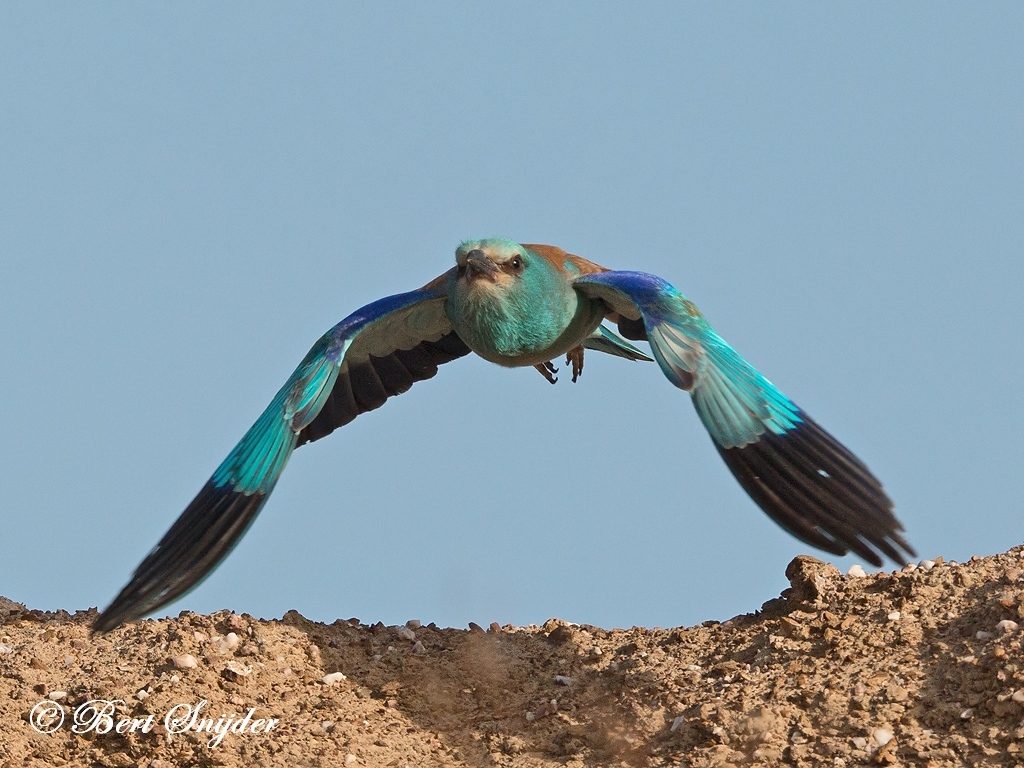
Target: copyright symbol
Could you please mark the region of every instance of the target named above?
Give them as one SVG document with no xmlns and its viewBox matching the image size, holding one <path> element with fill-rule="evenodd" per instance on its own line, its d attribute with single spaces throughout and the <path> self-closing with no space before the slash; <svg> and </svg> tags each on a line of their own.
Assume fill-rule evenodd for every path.
<svg viewBox="0 0 1024 768">
<path fill-rule="evenodd" d="M 50 734 L 58 730 L 64 722 L 65 714 L 63 707 L 56 702 L 48 700 L 42 700 L 33 707 L 29 716 L 29 722 L 33 729 L 42 734 Z"/>
</svg>

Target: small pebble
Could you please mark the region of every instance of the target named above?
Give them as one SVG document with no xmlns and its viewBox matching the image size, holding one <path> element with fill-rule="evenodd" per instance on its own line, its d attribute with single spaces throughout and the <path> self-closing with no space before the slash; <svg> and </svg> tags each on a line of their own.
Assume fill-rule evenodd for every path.
<svg viewBox="0 0 1024 768">
<path fill-rule="evenodd" d="M 569 686 L 574 685 L 575 679 L 571 677 L 560 675 L 556 675 L 554 679 L 556 684 L 565 686 Z"/>
<path fill-rule="evenodd" d="M 10 654 L 14 652 L 14 649 L 10 646 L 4 643 L 0 643 L 0 654 Z"/>
<path fill-rule="evenodd" d="M 337 672 L 330 673 L 321 678 L 322 683 L 329 686 L 346 679 L 345 675 L 339 671 Z"/>
<path fill-rule="evenodd" d="M 539 719 L 557 713 L 558 709 L 558 702 L 555 698 L 544 703 L 536 709 L 526 714 L 526 720 L 531 721 Z"/>
<path fill-rule="evenodd" d="M 1024 704 L 1024 687 L 1014 692 L 1011 696 L 1012 700 L 1018 703 Z"/>
<path fill-rule="evenodd" d="M 325 731 L 331 731 L 334 727 L 334 721 L 324 721 L 320 723 L 320 727 Z"/>
<path fill-rule="evenodd" d="M 889 621 L 899 621 L 901 617 L 901 611 L 893 611 L 888 614 L 887 617 Z"/>
<path fill-rule="evenodd" d="M 195 631 L 194 634 L 195 640 L 199 643 L 203 643 L 207 642 L 208 638 L 206 634 L 200 631 Z"/>
<path fill-rule="evenodd" d="M 697 672 L 699 673 L 703 671 L 701 666 L 694 664 L 686 666 L 685 671 L 693 672 Z"/>
<path fill-rule="evenodd" d="M 416 642 L 416 635 L 411 629 L 406 626 L 402 626 L 398 628 L 398 633 L 399 637 L 410 642 Z"/>
<path fill-rule="evenodd" d="M 410 630 L 414 630 L 418 629 L 422 626 L 420 620 L 416 619 L 411 619 L 406 622 L 405 626 L 409 628 Z"/>
<path fill-rule="evenodd" d="M 230 652 L 237 648 L 240 642 L 238 635 L 233 631 L 222 637 L 218 636 L 210 639 L 220 653 L 225 653 Z"/>
<path fill-rule="evenodd" d="M 229 628 L 237 630 L 244 629 L 245 627 L 245 622 L 243 618 L 237 614 L 232 613 L 228 618 L 226 622 Z"/>
<path fill-rule="evenodd" d="M 134 695 L 138 700 L 142 701 L 149 697 L 150 694 L 145 689 L 141 689 Z"/>
<path fill-rule="evenodd" d="M 849 569 L 847 573 L 847 577 L 860 578 L 865 578 L 867 575 L 863 568 L 860 564 L 853 564 Z"/>
<path fill-rule="evenodd" d="M 1009 634 L 1017 631 L 1019 625 L 1015 622 L 1010 620 L 1001 620 L 996 626 L 996 630 L 1004 634 Z"/>
<path fill-rule="evenodd" d="M 501 625 L 497 622 L 492 622 L 489 626 L 489 631 L 494 632 L 501 632 Z"/>
<path fill-rule="evenodd" d="M 198 665 L 196 658 L 190 654 L 183 654 L 174 657 L 172 661 L 175 667 L 179 669 L 189 669 L 196 668 Z"/>
<path fill-rule="evenodd" d="M 422 655 L 426 652 L 423 644 L 421 641 L 417 640 L 412 647 L 412 652 L 418 655 Z"/>
<path fill-rule="evenodd" d="M 232 704 L 236 706 L 242 706 L 245 704 L 245 700 L 241 696 L 235 695 L 229 697 L 228 701 Z"/>
<path fill-rule="evenodd" d="M 67 691 L 51 691 L 47 696 L 48 699 L 55 701 L 65 698 L 67 695 Z"/>
<path fill-rule="evenodd" d="M 880 728 L 873 731 L 872 734 L 872 739 L 880 748 L 887 744 L 894 738 L 894 734 L 889 730 Z"/>
<path fill-rule="evenodd" d="M 935 566 L 935 561 L 925 559 L 920 562 L 919 567 L 926 572 L 932 570 Z"/>
<path fill-rule="evenodd" d="M 221 671 L 221 676 L 231 682 L 237 682 L 250 674 L 252 670 L 236 661 L 229 661 L 225 667 Z"/>
<path fill-rule="evenodd" d="M 1015 582 L 1019 580 L 1021 576 L 1021 570 L 1016 568 L 1009 568 L 1005 573 L 1005 577 L 1007 581 L 1011 583 Z"/>
<path fill-rule="evenodd" d="M 858 749 L 862 750 L 866 749 L 867 745 L 867 739 L 863 737 L 858 736 L 851 739 L 853 746 Z"/>
<path fill-rule="evenodd" d="M 350 753 L 345 756 L 344 761 L 346 765 L 350 765 L 354 764 L 357 760 L 356 755 Z"/>
<path fill-rule="evenodd" d="M 960 718 L 964 720 L 968 720 L 972 718 L 974 714 L 973 708 L 969 708 L 964 710 L 959 714 Z"/>
<path fill-rule="evenodd" d="M 994 637 L 993 633 L 985 631 L 980 630 L 975 633 L 976 639 L 981 640 L 988 640 Z"/>
<path fill-rule="evenodd" d="M 685 715 L 678 715 L 673 721 L 670 731 L 673 732 L 677 731 L 683 724 L 685 721 Z"/>
<path fill-rule="evenodd" d="M 172 674 L 169 679 L 171 683 L 176 683 L 180 681 L 180 679 L 177 674 Z"/>
</svg>

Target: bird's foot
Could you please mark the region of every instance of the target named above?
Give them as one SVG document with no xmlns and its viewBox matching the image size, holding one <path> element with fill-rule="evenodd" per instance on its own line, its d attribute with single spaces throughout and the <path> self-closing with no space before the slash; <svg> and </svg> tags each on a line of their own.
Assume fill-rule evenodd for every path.
<svg viewBox="0 0 1024 768">
<path fill-rule="evenodd" d="M 584 348 L 582 345 L 574 348 L 567 353 L 566 358 L 566 365 L 571 364 L 572 368 L 572 382 L 575 383 L 581 374 L 584 366 Z"/>
<path fill-rule="evenodd" d="M 558 381 L 555 375 L 559 370 L 549 361 L 544 363 L 535 365 L 535 369 L 539 371 L 549 383 L 554 384 Z"/>
</svg>

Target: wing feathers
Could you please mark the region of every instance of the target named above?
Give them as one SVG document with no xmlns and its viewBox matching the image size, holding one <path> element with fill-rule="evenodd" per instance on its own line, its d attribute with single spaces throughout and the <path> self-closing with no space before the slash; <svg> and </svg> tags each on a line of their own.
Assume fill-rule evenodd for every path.
<svg viewBox="0 0 1024 768">
<path fill-rule="evenodd" d="M 782 497 L 763 481 L 758 471 L 757 462 L 747 458 L 743 462 L 729 450 L 718 448 L 720 454 L 739 484 L 762 509 L 783 528 L 804 542 L 836 555 L 843 555 L 848 550 L 832 538 L 824 535 L 813 522 L 797 511 Z"/>
<path fill-rule="evenodd" d="M 379 408 L 388 399 L 388 394 L 377 375 L 372 363 L 368 359 L 368 362 L 349 367 L 349 377 L 360 413 Z"/>
<path fill-rule="evenodd" d="M 914 551 L 900 534 L 903 529 L 891 511 L 892 503 L 876 479 L 864 473 L 862 465 L 828 433 L 802 412 L 802 421 L 793 429 L 783 434 L 766 433 L 758 442 L 741 447 L 718 448 L 725 462 L 752 496 L 770 496 L 779 501 L 779 505 L 761 506 L 782 526 L 799 537 L 836 554 L 845 554 L 848 548 L 876 566 L 883 564 L 875 549 L 897 562 L 905 562 L 906 556 L 898 550 L 914 555 Z M 825 547 L 817 535 L 812 542 L 807 536 L 808 523 L 817 532 L 826 532 L 833 542 Z"/>
<path fill-rule="evenodd" d="M 137 570 L 132 579 L 97 620 L 94 629 L 104 632 L 159 608 L 198 585 L 237 543 L 261 509 L 296 446 L 324 436 L 364 412 L 378 407 L 393 395 L 407 391 L 415 381 L 435 376 L 438 365 L 468 354 L 469 349 L 453 331 L 443 308 L 444 293 L 434 288 L 384 298 L 353 313 L 317 341 L 284 386 Z"/>
<path fill-rule="evenodd" d="M 383 358 L 371 358 L 378 376 L 390 396 L 401 394 L 409 390 L 413 384 L 415 380 L 396 355 L 391 355 Z"/>
<path fill-rule="evenodd" d="M 340 373 L 331 393 L 317 417 L 300 433 L 297 444 L 299 445 L 322 438 L 338 428 L 347 424 L 355 419 L 360 413 L 352 388 L 350 379 L 347 373 Z"/>
<path fill-rule="evenodd" d="M 389 397 L 406 392 L 416 382 L 431 378 L 437 374 L 438 366 L 468 354 L 470 350 L 456 333 L 450 332 L 435 341 L 425 341 L 410 349 L 396 351 L 385 357 L 369 356 L 364 363 L 346 363 L 339 374 L 333 389 L 319 413 L 299 434 L 297 446 L 320 439 L 362 414 L 380 407 Z"/>
<path fill-rule="evenodd" d="M 749 495 L 777 523 L 803 541 L 837 555 L 852 551 L 878 567 L 883 563 L 879 553 L 899 563 L 916 554 L 902 536 L 902 528 L 881 485 L 860 460 L 803 412 L 719 337 L 693 305 L 669 284 L 653 275 L 631 272 L 605 272 L 579 278 L 573 285 L 585 295 L 602 301 L 618 316 L 619 331 L 627 338 L 647 338 L 664 375 L 680 388 L 691 392 L 697 413 L 726 464 Z M 643 322 L 630 319 L 638 310 Z"/>
<path fill-rule="evenodd" d="M 241 494 L 228 487 L 217 487 L 211 479 L 203 488 L 136 571 L 129 583 L 99 617 L 93 627 L 95 631 L 108 632 L 124 622 L 137 618 L 175 599 L 196 586 L 233 547 L 265 503 L 266 493 Z"/>
</svg>

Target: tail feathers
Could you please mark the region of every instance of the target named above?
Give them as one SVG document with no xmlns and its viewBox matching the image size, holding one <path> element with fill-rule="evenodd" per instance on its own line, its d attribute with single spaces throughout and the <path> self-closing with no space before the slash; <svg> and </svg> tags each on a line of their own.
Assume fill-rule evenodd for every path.
<svg viewBox="0 0 1024 768">
<path fill-rule="evenodd" d="M 630 360 L 651 362 L 652 358 L 602 325 L 600 325 L 583 343 L 583 347 Z"/>
</svg>

